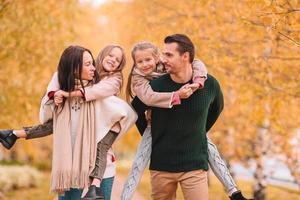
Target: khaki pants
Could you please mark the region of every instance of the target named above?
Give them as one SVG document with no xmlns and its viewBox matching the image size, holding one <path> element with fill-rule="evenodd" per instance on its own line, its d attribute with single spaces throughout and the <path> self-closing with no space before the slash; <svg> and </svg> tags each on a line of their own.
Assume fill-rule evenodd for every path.
<svg viewBox="0 0 300 200">
<path fill-rule="evenodd" d="M 208 191 L 207 172 L 203 170 L 197 170 L 186 172 L 173 173 L 169 172 L 151 170 L 150 173 L 151 177 L 151 181 L 152 193 L 151 195 L 153 200 L 176 200 L 176 192 L 178 183 L 180 184 L 185 200 L 208 200 Z"/>
</svg>

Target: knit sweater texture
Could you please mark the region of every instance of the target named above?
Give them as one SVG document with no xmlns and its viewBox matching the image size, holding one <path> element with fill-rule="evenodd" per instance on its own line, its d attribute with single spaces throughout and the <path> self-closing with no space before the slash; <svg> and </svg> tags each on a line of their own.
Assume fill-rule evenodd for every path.
<svg viewBox="0 0 300 200">
<path fill-rule="evenodd" d="M 151 107 L 152 111 L 151 123 L 152 141 L 152 151 L 150 165 L 150 170 L 154 170 L 172 172 L 185 172 L 199 169 L 208 170 L 208 163 L 207 140 L 206 134 L 216 121 L 223 108 L 223 96 L 218 82 L 213 76 L 209 75 L 204 88 L 196 90 L 188 99 L 183 99 L 180 105 L 169 108 L 163 108 Z M 172 80 L 169 74 L 167 74 L 151 81 L 151 86 L 154 91 L 159 92 L 171 92 L 180 89 L 185 83 L 177 83 Z M 138 129 L 143 132 L 143 129 L 147 126 L 145 125 L 144 110 L 148 108 L 136 97 L 132 103 L 138 114 L 139 118 L 137 124 Z"/>
</svg>

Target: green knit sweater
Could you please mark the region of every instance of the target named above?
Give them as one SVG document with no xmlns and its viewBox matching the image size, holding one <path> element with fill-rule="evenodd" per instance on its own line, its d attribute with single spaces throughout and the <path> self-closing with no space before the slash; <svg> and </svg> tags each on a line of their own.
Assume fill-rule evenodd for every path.
<svg viewBox="0 0 300 200">
<path fill-rule="evenodd" d="M 216 79 L 213 76 L 209 75 L 204 88 L 197 91 L 187 99 L 182 100 L 180 105 L 174 106 L 170 109 L 153 107 L 152 110 L 151 124 L 152 138 L 152 152 L 151 156 L 150 169 L 153 170 L 173 172 L 184 172 L 199 169 L 208 170 L 208 158 L 206 133 L 213 125 L 223 109 L 223 96 L 219 85 Z M 159 92 L 168 92 L 175 91 L 185 84 L 180 84 L 172 81 L 171 76 L 167 74 L 151 81 L 152 90 Z M 132 103 L 138 114 L 139 118 L 137 125 L 141 132 L 145 126 L 145 120 L 143 116 L 143 110 L 147 108 L 137 97 Z"/>
</svg>

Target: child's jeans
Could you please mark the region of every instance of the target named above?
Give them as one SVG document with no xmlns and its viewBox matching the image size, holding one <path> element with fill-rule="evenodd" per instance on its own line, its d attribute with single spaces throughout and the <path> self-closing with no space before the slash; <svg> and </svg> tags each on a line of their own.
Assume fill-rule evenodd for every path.
<svg viewBox="0 0 300 200">
<path fill-rule="evenodd" d="M 111 199 L 111 195 L 114 179 L 114 177 L 109 177 L 111 178 L 104 178 L 101 183 L 101 188 L 104 193 L 105 200 L 109 200 Z"/>
<path fill-rule="evenodd" d="M 65 192 L 64 196 L 59 195 L 58 198 L 58 200 L 79 200 L 81 199 L 82 189 L 78 189 L 72 188 L 70 190 Z M 112 178 L 105 178 L 101 183 L 101 187 L 104 193 L 105 199 L 106 200 L 110 200 L 111 198 L 111 194 L 114 178 L 115 177 L 110 177 Z"/>
<path fill-rule="evenodd" d="M 78 189 L 72 188 L 70 190 L 65 192 L 63 196 L 61 195 L 58 196 L 58 200 L 80 200 L 82 192 L 82 189 Z"/>
</svg>

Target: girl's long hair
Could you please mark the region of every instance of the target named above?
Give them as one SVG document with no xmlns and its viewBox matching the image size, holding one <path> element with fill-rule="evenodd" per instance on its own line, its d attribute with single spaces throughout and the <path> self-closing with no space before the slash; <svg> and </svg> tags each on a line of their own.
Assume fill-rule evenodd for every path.
<svg viewBox="0 0 300 200">
<path fill-rule="evenodd" d="M 154 57 L 159 57 L 159 51 L 158 47 L 153 44 L 153 43 L 146 41 L 142 41 L 137 43 L 136 43 L 133 48 L 131 52 L 131 56 L 133 61 L 133 65 L 129 74 L 127 83 L 126 88 L 126 98 L 127 102 L 130 102 L 131 99 L 134 98 L 134 94 L 132 90 L 132 75 L 134 68 L 136 64 L 135 56 L 136 52 L 140 50 L 140 51 L 148 49 L 151 49 Z"/>
<path fill-rule="evenodd" d="M 100 80 L 107 76 L 111 74 L 111 73 L 106 71 L 103 66 L 103 61 L 106 56 L 110 54 L 110 53 L 114 48 L 118 48 L 121 50 L 122 54 L 122 58 L 118 67 L 114 72 L 120 72 L 123 78 L 122 70 L 123 70 L 126 64 L 126 58 L 124 50 L 121 46 L 117 45 L 108 45 L 102 49 L 99 53 L 96 59 L 96 62 L 95 67 L 98 72 L 100 76 Z"/>
<path fill-rule="evenodd" d="M 93 60 L 93 65 L 95 65 L 95 62 L 92 54 L 90 50 L 80 46 L 70 46 L 64 50 L 60 58 L 60 59 L 57 70 L 58 72 L 58 79 L 59 85 L 61 90 L 63 90 L 67 92 L 71 92 L 75 90 L 75 79 L 79 79 L 81 87 L 82 87 L 84 91 L 84 87 L 81 75 L 82 71 L 83 63 L 83 56 L 84 52 L 88 52 L 91 56 Z M 95 71 L 94 77 L 91 83 L 95 83 L 99 82 L 100 78 L 100 77 L 97 71 Z M 62 109 L 64 107 L 65 99 L 64 100 L 62 105 Z"/>
</svg>

